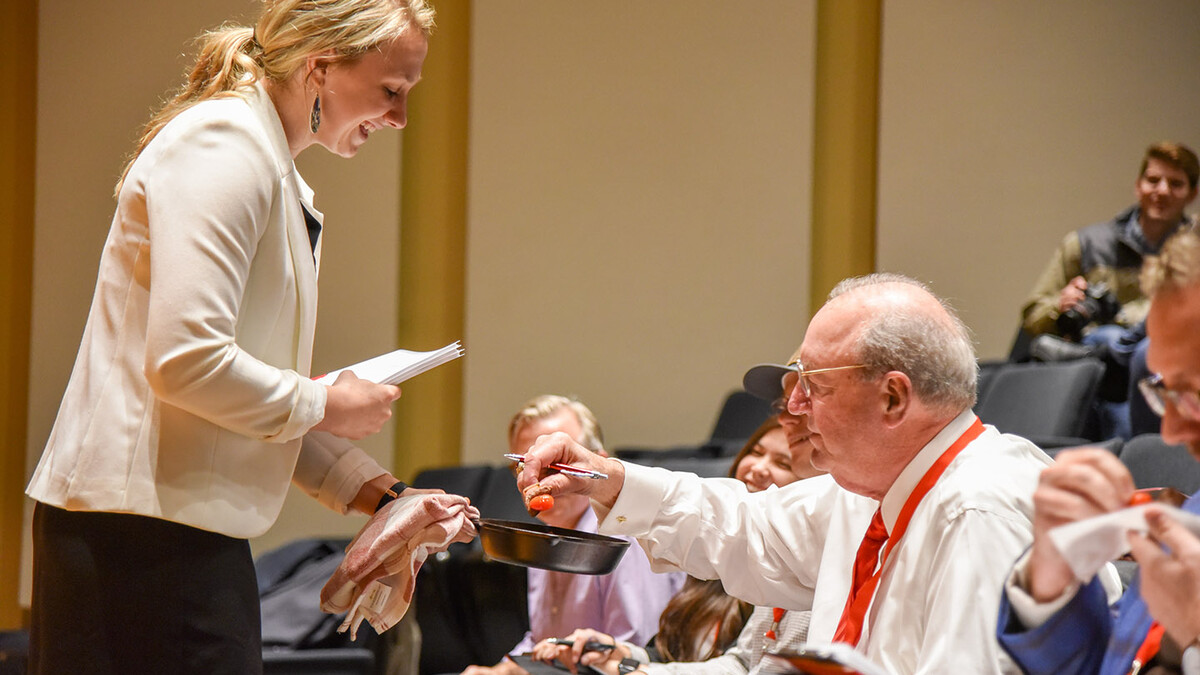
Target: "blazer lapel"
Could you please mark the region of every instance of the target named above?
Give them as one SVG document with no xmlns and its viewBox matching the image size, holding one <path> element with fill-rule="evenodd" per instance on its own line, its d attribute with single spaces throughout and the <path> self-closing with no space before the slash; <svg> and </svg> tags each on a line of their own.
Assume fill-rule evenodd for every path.
<svg viewBox="0 0 1200 675">
<path fill-rule="evenodd" d="M 295 360 L 297 370 L 304 376 L 310 375 L 317 305 L 317 285 L 318 265 L 323 237 L 319 237 L 315 252 L 310 243 L 302 208 L 306 208 L 323 225 L 323 215 L 312 206 L 313 192 L 300 176 L 292 159 L 283 128 L 273 103 L 261 84 L 256 84 L 251 104 L 260 117 L 272 143 L 281 181 L 286 236 L 295 280 L 297 314 Z"/>
</svg>

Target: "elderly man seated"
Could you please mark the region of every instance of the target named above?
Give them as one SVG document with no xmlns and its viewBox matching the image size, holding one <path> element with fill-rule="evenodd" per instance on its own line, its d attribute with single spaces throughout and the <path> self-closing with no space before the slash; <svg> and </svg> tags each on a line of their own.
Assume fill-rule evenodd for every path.
<svg viewBox="0 0 1200 675">
<path fill-rule="evenodd" d="M 977 364 L 968 331 L 952 311 L 920 283 L 900 275 L 880 274 L 842 281 L 811 322 L 798 352 L 767 395 L 781 394 L 790 412 L 808 415 L 813 445 L 812 464 L 830 475 L 751 495 L 732 481 L 639 467 L 589 453 L 563 433 L 541 438 L 529 452 L 519 482 L 527 497 L 536 483 L 555 494 L 588 494 L 601 516 L 600 533 L 635 535 L 658 569 L 680 568 L 700 578 L 720 578 L 729 593 L 755 604 L 812 611 L 809 641 L 846 643 L 894 673 L 994 673 L 1015 671 L 994 638 L 995 614 L 1008 565 L 1032 540 L 1032 491 L 1049 458 L 1031 443 L 984 426 L 973 413 Z M 588 481 L 553 472 L 551 462 L 575 463 L 609 473 L 609 481 Z M 747 382 L 756 388 L 762 371 L 758 369 Z"/>
</svg>

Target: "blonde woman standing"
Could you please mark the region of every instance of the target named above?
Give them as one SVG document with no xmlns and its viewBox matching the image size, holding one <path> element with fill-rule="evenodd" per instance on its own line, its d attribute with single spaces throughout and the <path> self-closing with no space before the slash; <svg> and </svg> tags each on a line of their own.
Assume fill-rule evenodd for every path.
<svg viewBox="0 0 1200 675">
<path fill-rule="evenodd" d="M 400 389 L 343 376 L 329 386 L 309 379 L 323 219 L 292 160 L 312 144 L 348 158 L 378 129 L 405 127 L 407 93 L 419 82 L 434 12 L 421 0 L 265 0 L 255 27 L 224 27 L 203 36 L 200 56 L 183 89 L 150 121 L 117 186 L 117 205 L 78 356 L 50 438 L 27 492 L 35 501 L 31 673 L 256 673 L 262 670 L 257 589 L 248 541 L 271 527 L 292 481 L 332 510 L 372 513 L 406 487 L 350 442 L 380 430 Z"/>
</svg>

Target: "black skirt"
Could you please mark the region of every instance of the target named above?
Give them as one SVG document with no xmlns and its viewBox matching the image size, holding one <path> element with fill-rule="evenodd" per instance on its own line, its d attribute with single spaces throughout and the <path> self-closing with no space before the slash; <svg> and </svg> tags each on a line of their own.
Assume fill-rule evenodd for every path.
<svg viewBox="0 0 1200 675">
<path fill-rule="evenodd" d="M 34 555 L 30 658 L 30 674 L 120 674 L 193 673 L 198 675 L 262 673 L 259 602 L 252 556 L 247 541 L 156 518 L 122 513 L 69 511 L 39 503 L 35 505 L 33 528 Z"/>
</svg>

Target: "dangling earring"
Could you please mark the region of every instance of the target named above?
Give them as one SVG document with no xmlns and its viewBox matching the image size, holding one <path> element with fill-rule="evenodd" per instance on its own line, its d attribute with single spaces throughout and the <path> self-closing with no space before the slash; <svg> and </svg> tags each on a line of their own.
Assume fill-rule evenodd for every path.
<svg viewBox="0 0 1200 675">
<path fill-rule="evenodd" d="M 310 117 L 310 128 L 312 133 L 317 133 L 321 122 L 320 100 L 318 95 L 314 101 L 314 102 Z"/>
</svg>

